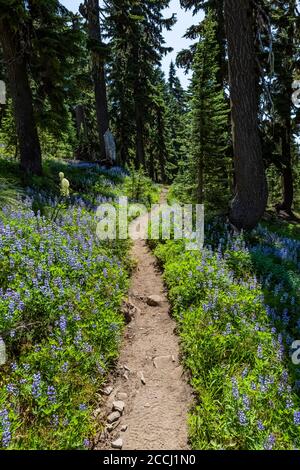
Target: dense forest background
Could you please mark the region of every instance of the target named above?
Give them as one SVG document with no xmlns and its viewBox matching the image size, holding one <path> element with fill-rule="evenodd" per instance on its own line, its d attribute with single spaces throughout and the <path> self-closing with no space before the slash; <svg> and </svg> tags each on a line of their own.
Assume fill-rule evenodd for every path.
<svg viewBox="0 0 300 470">
<path fill-rule="evenodd" d="M 162 61 L 170 51 L 164 37 L 182 18 L 165 14 L 170 0 L 84 0 L 77 13 L 69 11 L 57 0 L 0 0 L 0 86 L 6 82 L 6 103 L 0 103 L 0 449 L 19 450 L 104 449 L 291 450 L 300 449 L 300 189 L 300 125 L 300 46 L 299 2 L 295 0 L 180 0 L 181 8 L 195 14 L 187 31 L 182 31 L 192 46 L 180 52 L 167 73 L 162 72 Z M 114 212 L 120 207 L 120 195 L 148 207 L 160 202 L 205 203 L 205 241 L 200 250 L 188 250 L 184 239 L 146 240 L 145 216 L 130 222 L 145 229 L 143 240 L 117 239 L 114 229 L 104 241 L 97 236 L 97 225 L 103 222 L 97 208 L 103 204 Z M 186 90 L 179 80 L 180 67 L 192 78 Z"/>
<path fill-rule="evenodd" d="M 78 14 L 71 13 L 56 0 L 43 1 L 2 0 L 0 22 L 1 59 L 0 76 L 8 85 L 8 103 L 1 107 L 1 153 L 20 160 L 22 169 L 28 174 L 42 174 L 42 156 L 95 161 L 110 165 L 143 167 L 152 180 L 163 183 L 175 182 L 175 191 L 181 198 L 206 203 L 207 207 L 224 213 L 231 204 L 231 221 L 240 228 L 253 227 L 262 216 L 267 204 L 290 218 L 299 206 L 299 110 L 292 102 L 293 84 L 299 77 L 299 12 L 296 0 L 254 1 L 203 1 L 181 0 L 181 6 L 194 12 L 205 11 L 205 19 L 199 24 L 191 24 L 185 35 L 194 41 L 191 47 L 178 53 L 177 66 L 193 73 L 189 89 L 184 91 L 176 74 L 176 65 L 172 62 L 168 77 L 161 70 L 161 58 L 170 51 L 164 40 L 164 31 L 172 28 L 177 20 L 176 15 L 166 19 L 163 12 L 170 2 L 166 0 L 133 1 L 125 0 L 87 0 L 81 4 Z M 109 128 L 116 139 L 117 161 L 112 162 L 107 154 L 104 135 Z"/>
</svg>

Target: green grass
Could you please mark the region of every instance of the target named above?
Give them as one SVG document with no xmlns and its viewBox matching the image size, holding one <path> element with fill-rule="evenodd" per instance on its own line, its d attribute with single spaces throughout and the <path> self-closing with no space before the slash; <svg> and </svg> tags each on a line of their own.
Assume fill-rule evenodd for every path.
<svg viewBox="0 0 300 470">
<path fill-rule="evenodd" d="M 263 298 L 263 290 L 259 283 L 253 279 L 254 274 L 251 262 L 244 263 L 242 272 L 232 272 L 233 266 L 228 263 L 229 249 L 224 256 L 206 249 L 202 252 L 187 252 L 181 242 L 170 241 L 164 244 L 159 244 L 154 252 L 164 267 L 164 276 L 173 310 L 173 314 L 178 322 L 184 361 L 191 374 L 191 383 L 195 391 L 196 403 L 190 414 L 189 425 L 191 445 L 195 449 L 248 449 L 252 450 L 272 448 L 277 449 L 289 449 L 300 448 L 300 428 L 294 422 L 300 409 L 299 397 L 293 388 L 293 376 L 287 372 L 288 357 L 282 358 L 282 348 L 281 339 L 272 327 Z M 235 263 L 239 266 L 241 259 Z"/>
<path fill-rule="evenodd" d="M 93 412 L 99 405 L 99 393 L 117 358 L 125 320 L 120 312 L 121 301 L 127 293 L 128 279 L 132 265 L 129 256 L 129 241 L 99 241 L 96 236 L 96 226 L 95 209 L 99 203 L 111 201 L 116 205 L 118 196 L 125 191 L 125 179 L 121 172 L 108 172 L 94 168 L 85 169 L 73 167 L 64 162 L 48 159 L 44 165 L 44 175 L 23 181 L 15 163 L 0 160 L 0 177 L 12 181 L 14 205 L 7 197 L 0 213 L 0 331 L 6 345 L 8 360 L 1 368 L 0 383 L 0 449 L 82 449 L 90 447 L 96 434 L 101 430 L 102 423 L 94 419 Z M 61 204 L 58 212 L 59 184 L 58 174 L 61 170 L 69 180 L 71 188 L 71 198 Z M 147 193 L 142 189 L 139 201 L 147 200 L 152 190 L 148 182 Z"/>
</svg>

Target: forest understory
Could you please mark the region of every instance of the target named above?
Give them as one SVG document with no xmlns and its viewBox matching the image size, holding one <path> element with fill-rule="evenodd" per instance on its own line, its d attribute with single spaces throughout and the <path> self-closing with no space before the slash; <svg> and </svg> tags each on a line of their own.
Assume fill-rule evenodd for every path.
<svg viewBox="0 0 300 470">
<path fill-rule="evenodd" d="M 300 179 L 299 150 L 300 68 L 299 2 L 295 0 L 143 0 L 84 0 L 80 5 L 54 0 L 0 0 L 0 450 L 192 450 L 300 450 Z M 195 211 L 185 220 L 169 217 L 170 236 L 165 236 L 163 221 L 154 217 L 162 208 L 159 204 L 180 209 L 204 206 L 204 246 L 189 250 L 187 224 L 196 221 Z M 179 53 L 166 72 L 164 58 L 171 54 L 168 36 L 184 18 L 189 19 L 181 34 L 189 45 Z M 120 215 L 127 200 L 125 229 Z M 130 230 L 141 235 L 137 240 L 130 236 Z M 156 229 L 160 237 L 151 237 L 151 229 Z M 100 237 L 100 227 L 105 226 L 105 236 Z"/>
</svg>

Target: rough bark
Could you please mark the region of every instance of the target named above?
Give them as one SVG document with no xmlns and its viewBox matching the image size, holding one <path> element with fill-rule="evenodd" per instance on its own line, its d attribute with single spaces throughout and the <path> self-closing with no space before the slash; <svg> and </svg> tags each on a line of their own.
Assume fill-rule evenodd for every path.
<svg viewBox="0 0 300 470">
<path fill-rule="evenodd" d="M 92 75 L 94 86 L 96 109 L 99 137 L 101 158 L 105 160 L 107 159 L 105 147 L 104 136 L 105 132 L 109 129 L 109 119 L 107 95 L 105 71 L 105 62 L 99 51 L 102 41 L 99 12 L 100 13 L 99 0 L 85 0 L 84 4 L 81 4 L 80 9 L 81 14 L 86 18 L 88 27 L 89 39 L 92 51 Z"/>
<path fill-rule="evenodd" d="M 277 210 L 281 211 L 285 211 L 287 214 L 292 215 L 292 209 L 294 197 L 294 186 L 293 177 L 292 162 L 291 141 L 292 137 L 291 126 L 291 122 L 290 118 L 287 118 L 285 125 L 282 129 L 282 160 L 283 164 L 282 169 L 282 185 L 283 199 L 281 203 L 277 206 Z"/>
<path fill-rule="evenodd" d="M 262 154 L 262 149 L 258 127 L 258 109 L 257 80 L 253 26 L 253 12 L 250 0 L 225 0 L 225 17 L 226 33 L 228 42 L 229 70 L 232 122 L 236 187 L 236 193 L 231 207 L 230 220 L 238 229 L 251 229 L 256 226 L 265 211 L 268 195 L 265 171 Z"/>
<path fill-rule="evenodd" d="M 20 153 L 20 159 L 21 169 L 27 174 L 33 174 L 38 175 L 42 174 L 42 165 L 41 150 L 34 115 L 32 94 L 29 82 L 27 66 L 25 54 L 22 48 L 20 39 L 19 32 L 12 29 L 8 21 L 2 19 L 0 22 L 0 36 L 7 73 L 8 77 L 10 93 L 12 98 L 15 124 Z"/>
<path fill-rule="evenodd" d="M 160 182 L 162 183 L 166 183 L 166 154 L 167 152 L 165 142 L 164 130 L 163 121 L 163 117 L 161 112 L 162 111 L 158 109 L 157 114 L 157 129 L 158 133 L 159 151 L 158 156 L 159 160 L 160 172 Z"/>
<path fill-rule="evenodd" d="M 139 99 L 136 99 L 135 106 L 135 112 L 136 134 L 136 165 L 138 169 L 141 166 L 145 167 L 146 161 L 145 155 L 144 138 L 144 123 L 143 112 L 141 108 L 141 106 L 138 100 Z"/>
<path fill-rule="evenodd" d="M 154 155 L 152 147 L 149 150 L 149 175 L 152 180 L 156 179 L 155 178 L 154 163 Z"/>
<path fill-rule="evenodd" d="M 281 86 L 284 87 L 282 108 L 281 113 L 283 120 L 281 131 L 282 169 L 282 201 L 277 208 L 284 211 L 290 215 L 293 215 L 292 210 L 294 195 L 294 184 L 292 164 L 292 102 L 291 98 L 293 91 L 292 85 L 294 79 L 292 67 L 285 66 L 281 79 Z M 292 60 L 296 53 L 294 44 L 295 28 L 295 24 L 292 20 L 296 5 L 296 1 L 291 1 L 289 4 L 289 9 L 286 16 L 282 20 L 282 26 L 286 28 L 287 35 L 282 41 L 284 46 L 283 51 L 285 56 Z"/>
<path fill-rule="evenodd" d="M 87 136 L 87 131 L 85 115 L 85 110 L 83 105 L 77 105 L 75 109 L 76 126 L 77 130 L 77 136 L 78 138 L 83 134 L 86 138 Z"/>
</svg>

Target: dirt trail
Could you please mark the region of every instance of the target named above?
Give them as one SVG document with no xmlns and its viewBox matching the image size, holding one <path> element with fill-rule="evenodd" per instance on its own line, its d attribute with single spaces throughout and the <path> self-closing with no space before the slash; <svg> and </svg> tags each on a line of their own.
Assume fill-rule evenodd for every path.
<svg viewBox="0 0 300 470">
<path fill-rule="evenodd" d="M 155 258 L 148 247 L 146 242 L 142 240 L 134 241 L 132 256 L 137 261 L 137 266 L 132 278 L 131 287 L 129 293 L 129 304 L 133 304 L 136 308 L 133 318 L 127 327 L 114 381 L 111 383 L 113 390 L 106 403 L 106 415 L 111 412 L 114 401 L 120 398 L 125 402 L 125 408 L 123 414 L 116 428 L 111 432 L 106 431 L 97 448 L 110 448 L 113 442 L 121 438 L 124 450 L 188 450 L 187 417 L 192 398 L 190 387 L 187 384 L 179 359 L 179 349 L 178 338 L 174 332 L 176 324 L 169 314 L 170 306 L 167 299 L 160 271 L 157 267 Z M 132 223 L 140 227 L 140 232 L 145 233 L 147 229 L 148 215 L 144 215 Z M 154 295 L 160 297 L 158 306 L 149 306 L 147 302 L 148 297 Z M 127 431 L 123 431 L 127 425 Z"/>
</svg>

